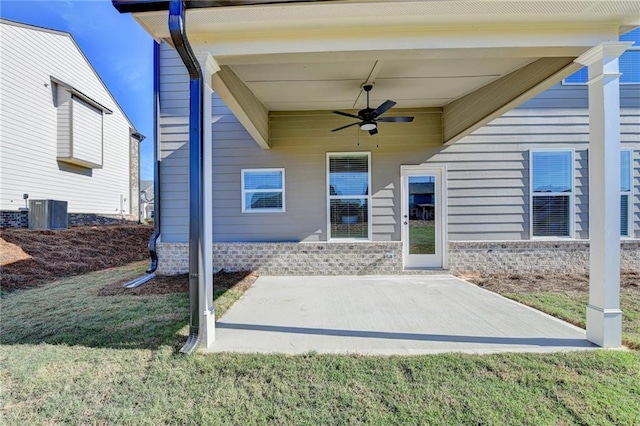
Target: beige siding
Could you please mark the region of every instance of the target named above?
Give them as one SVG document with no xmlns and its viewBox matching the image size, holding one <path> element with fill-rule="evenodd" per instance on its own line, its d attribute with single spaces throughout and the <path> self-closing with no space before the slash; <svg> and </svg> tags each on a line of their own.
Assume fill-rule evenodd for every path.
<svg viewBox="0 0 640 426">
<path fill-rule="evenodd" d="M 129 135 L 130 124 L 69 35 L 53 32 L 36 30 L 2 22 L 0 28 L 2 39 L 2 63 L 0 75 L 0 120 L 2 129 L 0 143 L 0 210 L 15 210 L 24 206 L 23 193 L 28 193 L 31 199 L 54 199 L 68 201 L 69 212 L 116 214 L 120 207 L 120 197 L 130 199 L 130 180 L 129 162 L 130 140 Z M 81 168 L 58 162 L 58 113 L 51 76 L 68 83 L 114 112 L 104 116 L 104 167 L 100 169 Z M 125 214 L 130 213 L 125 206 Z"/>
</svg>

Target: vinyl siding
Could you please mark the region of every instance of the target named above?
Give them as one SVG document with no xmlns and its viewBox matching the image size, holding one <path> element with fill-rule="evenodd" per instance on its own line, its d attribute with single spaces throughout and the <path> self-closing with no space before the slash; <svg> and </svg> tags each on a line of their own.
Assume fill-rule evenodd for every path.
<svg viewBox="0 0 640 426">
<path fill-rule="evenodd" d="M 380 124 L 380 132 L 375 138 L 355 128 L 333 133 L 331 129 L 350 122 L 327 111 L 299 112 L 271 112 L 269 125 L 271 150 L 261 150 L 220 99 L 213 95 L 213 166 L 214 240 L 220 242 L 239 241 L 325 241 L 327 237 L 326 198 L 326 152 L 371 152 L 372 236 L 373 241 L 400 241 L 400 166 L 414 164 L 445 165 L 447 169 L 448 236 L 450 240 L 529 240 L 529 150 L 536 148 L 572 149 L 575 153 L 575 185 L 574 238 L 588 238 L 588 116 L 586 87 L 557 85 L 450 146 L 442 147 L 441 115 L 434 109 L 410 110 L 394 109 L 394 113 L 417 117 L 412 124 Z M 161 53 L 161 70 L 162 234 L 163 241 L 187 241 L 188 163 L 187 138 L 188 88 L 186 72 L 174 51 L 165 45 Z M 240 176 L 242 168 L 286 168 L 286 213 L 241 213 Z M 637 86 L 622 86 L 622 146 L 634 149 L 634 226 L 636 237 L 640 236 L 640 97 Z"/>
<path fill-rule="evenodd" d="M 52 199 L 68 201 L 68 212 L 106 214 L 118 214 L 120 207 L 120 197 L 126 198 L 125 214 L 129 213 L 130 197 L 130 129 L 131 125 L 71 38 L 65 34 L 27 28 L 3 22 L 0 26 L 2 38 L 2 65 L 0 73 L 0 121 L 2 125 L 0 144 L 0 210 L 15 210 L 24 206 L 23 193 L 28 193 L 31 199 Z M 54 86 L 51 81 L 52 76 L 73 86 L 114 112 L 104 116 L 103 169 L 83 168 L 58 162 L 58 138 L 68 135 L 69 128 L 58 127 L 58 114 L 62 112 L 56 108 L 56 101 L 69 105 L 69 99 L 55 99 Z"/>
<path fill-rule="evenodd" d="M 502 116 L 431 158 L 428 163 L 447 164 L 448 170 L 449 240 L 527 240 L 530 234 L 529 175 L 529 149 L 571 149 L 575 151 L 574 186 L 575 191 L 574 222 L 574 238 L 588 239 L 588 151 L 589 145 L 588 122 L 588 95 L 586 86 L 563 85 L 558 84 Z M 621 147 L 634 149 L 634 229 L 636 237 L 640 237 L 640 207 L 638 195 L 640 189 L 640 87 L 636 85 L 621 85 Z"/>
</svg>

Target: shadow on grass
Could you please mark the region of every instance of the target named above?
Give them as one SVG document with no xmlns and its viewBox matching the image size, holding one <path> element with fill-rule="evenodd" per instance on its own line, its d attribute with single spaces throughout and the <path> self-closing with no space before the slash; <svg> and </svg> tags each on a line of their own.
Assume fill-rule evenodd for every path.
<svg viewBox="0 0 640 426">
<path fill-rule="evenodd" d="M 104 296 L 105 288 L 119 288 L 120 283 L 133 278 L 143 272 L 146 265 L 139 263 L 68 278 L 37 289 L 18 291 L 5 295 L 2 301 L 2 333 L 0 337 L 0 344 L 6 345 L 29 344 L 58 344 L 99 348 L 134 349 L 156 349 L 163 345 L 180 346 L 186 338 L 189 317 L 188 294 L 184 289 L 173 292 L 166 291 L 156 292 L 153 279 L 135 291 L 125 290 Z M 230 306 L 233 302 L 224 302 L 230 293 L 237 293 L 239 286 L 242 292 L 252 284 L 245 283 L 248 272 L 231 274 L 225 279 L 215 280 L 215 304 L 222 302 Z"/>
</svg>

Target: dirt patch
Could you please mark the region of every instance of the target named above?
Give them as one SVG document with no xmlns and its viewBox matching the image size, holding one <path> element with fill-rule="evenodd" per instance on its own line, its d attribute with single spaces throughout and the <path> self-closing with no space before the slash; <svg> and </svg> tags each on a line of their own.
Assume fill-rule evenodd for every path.
<svg viewBox="0 0 640 426">
<path fill-rule="evenodd" d="M 111 284 L 99 290 L 98 294 L 102 296 L 125 295 L 139 295 L 162 294 L 184 292 L 188 292 L 188 274 L 183 274 L 172 276 L 158 276 L 137 288 L 131 289 L 121 288 L 125 281 Z M 251 286 L 259 276 L 249 271 L 228 272 L 222 271 L 214 275 L 214 288 L 215 292 L 225 291 L 233 288 L 243 292 Z"/>
<path fill-rule="evenodd" d="M 479 286 L 498 293 L 527 293 L 550 292 L 588 291 L 589 287 L 589 276 L 585 274 L 505 274 L 460 275 L 460 277 Z M 624 291 L 640 291 L 640 272 L 621 272 L 621 289 Z"/>
<path fill-rule="evenodd" d="M 75 227 L 63 230 L 0 229 L 0 237 L 9 244 L 7 258 L 15 258 L 20 255 L 18 249 L 30 257 L 0 266 L 0 284 L 3 291 L 12 291 L 17 289 L 37 287 L 64 277 L 120 266 L 149 258 L 147 244 L 153 232 L 153 227 L 146 225 L 112 225 L 108 226 L 89 226 Z"/>
<path fill-rule="evenodd" d="M 24 252 L 21 247 L 11 243 L 6 242 L 4 239 L 0 238 L 0 266 L 4 266 L 18 261 L 31 259 L 31 256 Z"/>
</svg>

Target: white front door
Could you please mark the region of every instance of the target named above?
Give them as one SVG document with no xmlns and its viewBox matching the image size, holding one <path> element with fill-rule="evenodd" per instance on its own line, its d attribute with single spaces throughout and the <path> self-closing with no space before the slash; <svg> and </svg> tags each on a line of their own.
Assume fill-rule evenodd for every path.
<svg viewBox="0 0 640 426">
<path fill-rule="evenodd" d="M 446 268 L 446 215 L 445 188 L 446 171 L 443 167 L 411 166 L 401 166 L 402 194 L 402 205 L 401 218 L 403 249 L 403 264 L 405 268 Z"/>
</svg>

